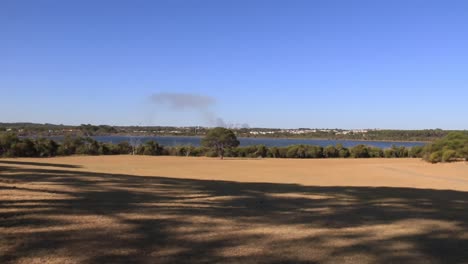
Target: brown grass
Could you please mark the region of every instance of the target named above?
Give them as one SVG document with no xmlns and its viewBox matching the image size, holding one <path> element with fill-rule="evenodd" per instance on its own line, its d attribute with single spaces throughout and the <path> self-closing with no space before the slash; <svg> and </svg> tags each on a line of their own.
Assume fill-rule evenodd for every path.
<svg viewBox="0 0 468 264">
<path fill-rule="evenodd" d="M 158 263 L 288 263 L 468 263 L 468 165 L 460 163 L 434 165 L 412 159 L 328 160 L 282 160 L 276 159 L 250 160 L 164 157 L 124 156 L 102 156 L 98 157 L 72 157 L 41 159 L 0 159 L 0 263 L 114 263 L 119 262 Z"/>
</svg>

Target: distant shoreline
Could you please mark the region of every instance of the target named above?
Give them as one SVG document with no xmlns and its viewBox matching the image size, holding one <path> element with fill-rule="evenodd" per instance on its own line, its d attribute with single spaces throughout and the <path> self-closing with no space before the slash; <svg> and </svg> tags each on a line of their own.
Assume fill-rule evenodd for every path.
<svg viewBox="0 0 468 264">
<path fill-rule="evenodd" d="M 432 141 L 422 141 L 400 140 L 376 140 L 354 139 L 344 139 L 322 138 L 306 138 L 284 137 L 266 137 L 259 136 L 255 137 L 238 137 L 238 139 L 278 139 L 299 140 L 317 140 L 338 141 L 352 141 L 373 142 L 393 142 L 412 143 L 429 143 Z M 205 136 L 190 136 L 168 135 L 154 135 L 155 137 L 159 136 L 164 137 L 185 137 L 198 138 L 202 138 Z M 144 137 L 146 136 L 142 136 L 140 137 Z"/>
<path fill-rule="evenodd" d="M 373 142 L 390 142 L 411 143 L 429 143 L 432 141 L 402 140 L 379 140 L 357 139 L 345 139 L 323 138 L 308 138 L 302 137 L 298 138 L 294 137 L 272 137 L 256 136 L 254 137 L 238 137 L 238 139 L 277 139 L 282 140 L 280 139 L 295 140 L 314 140 L 337 141 L 350 141 Z M 185 138 L 202 138 L 205 136 L 199 135 L 195 136 L 179 135 L 135 135 L 113 134 L 106 135 L 94 135 L 90 137 L 114 137 L 112 136 L 119 137 L 164 137 Z M 55 135 L 53 136 L 46 136 L 49 137 L 63 137 L 67 135 Z M 23 137 L 29 137 L 28 135 Z M 32 137 L 38 137 L 37 135 Z"/>
<path fill-rule="evenodd" d="M 250 138 L 269 139 L 281 139 L 300 140 L 319 140 L 338 141 L 354 141 L 373 142 L 393 142 L 412 143 L 429 143 L 432 141 L 420 141 L 400 140 L 375 140 L 355 139 L 343 139 L 323 138 L 304 138 L 284 137 L 237 137 L 240 138 L 244 138 L 248 139 Z"/>
</svg>

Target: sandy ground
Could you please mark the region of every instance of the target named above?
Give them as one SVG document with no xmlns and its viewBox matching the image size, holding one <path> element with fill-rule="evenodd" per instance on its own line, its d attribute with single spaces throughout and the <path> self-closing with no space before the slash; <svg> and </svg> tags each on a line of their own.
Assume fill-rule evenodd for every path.
<svg viewBox="0 0 468 264">
<path fill-rule="evenodd" d="M 126 156 L 101 156 L 97 157 L 66 157 L 43 159 L 0 159 L 0 263 L 262 263 L 468 263 L 468 165 L 464 163 L 442 164 L 433 165 L 414 159 L 342 159 L 308 160 L 258 159 L 244 160 L 232 159 L 224 160 L 201 158 Z"/>
</svg>

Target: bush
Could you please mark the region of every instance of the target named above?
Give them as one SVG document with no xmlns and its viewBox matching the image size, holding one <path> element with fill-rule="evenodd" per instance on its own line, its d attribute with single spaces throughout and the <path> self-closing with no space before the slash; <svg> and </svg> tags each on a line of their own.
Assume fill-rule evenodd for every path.
<svg viewBox="0 0 468 264">
<path fill-rule="evenodd" d="M 349 149 L 345 148 L 341 148 L 340 150 L 339 148 L 339 157 L 342 158 L 346 158 L 350 157 L 351 153 L 350 153 Z"/>
<path fill-rule="evenodd" d="M 324 149 L 322 147 L 318 146 L 308 146 L 306 151 L 308 159 L 309 158 L 322 158 L 323 156 Z"/>
<path fill-rule="evenodd" d="M 409 157 L 416 158 L 422 158 L 424 149 L 424 147 L 420 146 L 415 146 L 411 148 L 410 149 L 408 155 Z"/>
<path fill-rule="evenodd" d="M 351 149 L 351 156 L 355 158 L 368 158 L 370 157 L 368 149 L 365 145 L 357 145 Z"/>
<path fill-rule="evenodd" d="M 143 155 L 162 155 L 164 151 L 163 147 L 159 145 L 156 141 L 152 140 L 150 140 L 143 144 L 138 146 L 136 152 L 136 154 Z M 176 153 L 172 154 L 175 155 L 176 155 Z"/>
<path fill-rule="evenodd" d="M 257 157 L 261 157 L 263 158 L 267 156 L 267 151 L 268 153 L 267 147 L 264 145 L 258 145 L 257 147 L 256 145 L 256 150 L 254 154 L 256 158 Z"/>
<path fill-rule="evenodd" d="M 0 136 L 0 156 L 10 156 L 15 154 L 13 150 L 12 152 L 12 148 L 15 144 L 20 142 L 19 138 L 15 135 L 17 134 L 9 133 L 5 133 L 1 135 Z"/>
<path fill-rule="evenodd" d="M 334 158 L 339 157 L 339 150 L 334 146 L 327 146 L 323 151 L 323 156 L 326 158 Z"/>
<path fill-rule="evenodd" d="M 117 144 L 116 148 L 116 152 L 119 154 L 128 154 L 132 153 L 133 148 L 130 144 L 129 142 L 121 142 Z"/>
<path fill-rule="evenodd" d="M 218 152 L 214 150 L 211 150 L 207 151 L 205 155 L 206 157 L 210 157 L 215 158 L 213 157 L 218 157 Z"/>
<path fill-rule="evenodd" d="M 36 154 L 40 157 L 51 157 L 57 155 L 57 151 L 59 146 L 55 141 L 48 139 L 44 138 L 40 138 L 35 141 Z"/>
<path fill-rule="evenodd" d="M 457 155 L 456 151 L 452 150 L 445 150 L 443 153 L 441 160 L 443 162 L 449 162 L 453 160 Z"/>
<path fill-rule="evenodd" d="M 384 151 L 380 148 L 374 147 L 370 147 L 372 148 L 368 148 L 369 157 L 374 158 L 379 158 L 384 157 Z"/>
<path fill-rule="evenodd" d="M 423 151 L 423 157 L 426 161 L 434 163 L 443 161 L 447 162 L 459 159 L 468 159 L 468 133 L 458 132 L 452 132 L 445 137 L 430 144 L 425 147 Z"/>
<path fill-rule="evenodd" d="M 281 156 L 279 148 L 275 147 L 272 147 L 268 149 L 267 153 L 267 157 L 272 158 L 280 158 Z"/>
<path fill-rule="evenodd" d="M 440 151 L 436 152 L 434 152 L 430 154 L 427 160 L 428 161 L 432 163 L 437 163 L 442 161 L 442 155 Z"/>
<path fill-rule="evenodd" d="M 286 158 L 297 158 L 298 156 L 298 151 L 299 147 L 297 146 L 290 146 L 292 147 L 288 147 L 287 150 L 286 154 Z"/>
<path fill-rule="evenodd" d="M 85 155 L 99 155 L 99 151 L 100 147 L 98 142 L 95 140 L 89 137 L 85 138 L 79 138 L 75 139 L 75 152 L 76 154 Z"/>
</svg>

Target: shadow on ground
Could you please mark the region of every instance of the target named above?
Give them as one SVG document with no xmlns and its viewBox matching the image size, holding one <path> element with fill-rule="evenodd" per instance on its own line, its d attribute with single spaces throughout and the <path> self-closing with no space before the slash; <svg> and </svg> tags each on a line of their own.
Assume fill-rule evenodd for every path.
<svg viewBox="0 0 468 264">
<path fill-rule="evenodd" d="M 46 167 L 51 167 L 70 168 L 79 168 L 81 167 L 77 165 L 61 164 L 52 163 L 34 162 L 17 161 L 5 160 L 0 160 L 0 164 L 4 164 L 23 165 L 37 166 Z"/>
<path fill-rule="evenodd" d="M 341 187 L 314 187 L 291 184 L 245 183 L 106 174 L 50 168 L 75 168 L 71 165 L 30 164 L 1 161 L 0 169 L 0 263 L 39 261 L 43 262 L 120 263 L 359 263 L 468 263 L 468 192 L 403 188 Z M 38 165 L 34 168 L 24 168 L 19 165 Z"/>
</svg>

